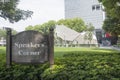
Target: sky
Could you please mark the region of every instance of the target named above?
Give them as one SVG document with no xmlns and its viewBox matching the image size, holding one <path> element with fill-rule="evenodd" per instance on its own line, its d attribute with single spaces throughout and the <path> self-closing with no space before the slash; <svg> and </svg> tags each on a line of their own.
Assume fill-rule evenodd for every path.
<svg viewBox="0 0 120 80">
<path fill-rule="evenodd" d="M 20 0 L 18 7 L 19 8 L 25 10 L 29 10 L 33 11 L 33 13 L 32 17 L 27 19 L 28 20 L 22 20 L 18 22 L 13 24 L 11 22 L 10 24 L 8 20 L 4 20 L 3 18 L 0 18 L 0 28 L 5 27 L 9 27 L 19 32 L 22 31 L 24 31 L 27 26 L 31 25 L 35 26 L 34 25 L 42 24 L 50 20 L 54 20 L 56 21 L 60 19 L 63 19 L 64 17 L 64 0 Z"/>
</svg>

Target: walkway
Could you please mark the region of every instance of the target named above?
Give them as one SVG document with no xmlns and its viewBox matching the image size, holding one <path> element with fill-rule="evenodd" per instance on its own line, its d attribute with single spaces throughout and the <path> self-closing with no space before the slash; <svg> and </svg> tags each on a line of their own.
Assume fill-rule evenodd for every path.
<svg viewBox="0 0 120 80">
<path fill-rule="evenodd" d="M 105 49 L 111 49 L 120 51 L 120 48 L 112 46 L 101 46 L 100 44 L 100 48 Z"/>
</svg>

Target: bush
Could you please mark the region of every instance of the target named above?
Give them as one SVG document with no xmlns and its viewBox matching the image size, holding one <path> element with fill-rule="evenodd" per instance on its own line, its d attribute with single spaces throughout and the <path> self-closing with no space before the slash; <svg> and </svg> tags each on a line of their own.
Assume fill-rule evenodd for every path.
<svg viewBox="0 0 120 80">
<path fill-rule="evenodd" d="M 6 66 L 4 65 L 0 66 L 0 80 L 42 80 L 41 77 L 41 72 L 42 74 L 44 70 L 48 68 L 48 64 L 36 65 L 16 65 L 14 64 L 10 67 L 12 68 L 6 68 Z"/>
<path fill-rule="evenodd" d="M 50 68 L 48 63 L 36 65 L 24 65 L 16 64 L 12 63 L 12 65 L 10 68 L 6 68 L 6 63 L 5 56 L 6 58 L 5 51 L 6 50 L 0 50 L 0 80 L 120 80 L 120 53 L 118 52 L 113 52 L 109 50 L 109 51 L 105 52 L 102 50 L 97 52 L 95 51 L 77 51 L 79 52 L 73 51 L 67 52 L 66 50 L 65 53 L 63 49 L 62 53 L 64 53 L 63 57 L 56 57 L 55 60 L 55 64 L 52 69 Z M 60 55 L 60 52 L 59 53 Z"/>
<path fill-rule="evenodd" d="M 48 63 L 42 64 L 36 65 L 38 64 L 34 65 L 24 65 L 16 64 L 12 63 L 12 66 L 10 68 L 6 68 L 6 58 L 5 49 L 6 48 L 0 50 L 0 80 L 42 80 L 41 75 L 44 71 L 45 70 L 48 68 L 49 68 L 49 67 Z"/>
<path fill-rule="evenodd" d="M 31 64 L 28 65 L 24 65 L 12 63 L 12 66 L 10 68 L 6 68 L 6 60 L 5 47 L 0 47 L 0 80 L 42 80 L 41 75 L 44 71 L 45 70 L 49 68 L 49 64 L 48 63 L 42 64 L 31 65 L 33 64 L 29 65 Z"/>
<path fill-rule="evenodd" d="M 101 53 L 96 54 L 94 53 L 68 53 L 70 54 L 66 54 L 65 53 L 64 58 L 60 59 L 58 58 L 56 62 L 56 65 L 58 65 L 53 67 L 55 68 L 51 69 L 47 69 L 42 75 L 43 79 L 46 80 L 119 80 L 120 78 L 120 54 L 118 53 L 113 53 L 109 54 Z"/>
</svg>

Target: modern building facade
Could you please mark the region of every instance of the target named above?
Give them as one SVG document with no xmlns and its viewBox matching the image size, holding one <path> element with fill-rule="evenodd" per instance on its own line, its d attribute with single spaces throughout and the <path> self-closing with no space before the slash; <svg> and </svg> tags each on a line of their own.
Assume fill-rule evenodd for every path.
<svg viewBox="0 0 120 80">
<path fill-rule="evenodd" d="M 90 23 L 95 27 L 96 31 L 96 35 L 100 35 L 96 37 L 101 38 L 102 36 L 102 32 L 101 32 L 104 19 L 104 13 L 102 9 L 102 5 L 97 1 L 99 0 L 65 0 L 65 19 L 73 18 L 78 17 L 84 20 L 85 23 L 88 24 Z"/>
<path fill-rule="evenodd" d="M 85 22 L 87 24 L 88 23 L 92 23 L 96 30 L 97 29 L 102 29 L 103 19 L 104 21 L 102 6 L 98 1 L 99 0 L 65 0 L 65 16 L 66 20 L 68 18 L 73 18 L 78 17 L 82 18 Z"/>
</svg>

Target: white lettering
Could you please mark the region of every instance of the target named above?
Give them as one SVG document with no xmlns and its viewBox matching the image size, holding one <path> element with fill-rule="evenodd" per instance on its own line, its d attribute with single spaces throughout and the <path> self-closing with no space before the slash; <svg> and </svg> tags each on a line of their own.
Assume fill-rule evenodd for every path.
<svg viewBox="0 0 120 80">
<path fill-rule="evenodd" d="M 43 44 L 34 44 L 31 42 L 27 44 L 25 44 L 15 43 L 14 45 L 19 48 L 34 48 L 45 47 L 45 45 Z"/>
<path fill-rule="evenodd" d="M 21 49 L 19 52 L 18 50 L 18 55 L 25 55 L 23 56 L 28 55 L 36 55 L 34 56 L 39 55 L 40 55 L 41 52 L 23 52 Z"/>
</svg>

